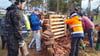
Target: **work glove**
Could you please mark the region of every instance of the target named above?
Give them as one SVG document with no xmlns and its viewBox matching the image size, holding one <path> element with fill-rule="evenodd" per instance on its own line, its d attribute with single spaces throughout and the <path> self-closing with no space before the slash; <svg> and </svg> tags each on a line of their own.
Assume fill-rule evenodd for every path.
<svg viewBox="0 0 100 56">
<path fill-rule="evenodd" d="M 28 28 L 27 33 L 30 34 L 31 32 L 30 28 L 29 30 Z"/>
<path fill-rule="evenodd" d="M 22 41 L 19 41 L 19 47 L 23 47 L 25 43 L 23 39 Z"/>
</svg>

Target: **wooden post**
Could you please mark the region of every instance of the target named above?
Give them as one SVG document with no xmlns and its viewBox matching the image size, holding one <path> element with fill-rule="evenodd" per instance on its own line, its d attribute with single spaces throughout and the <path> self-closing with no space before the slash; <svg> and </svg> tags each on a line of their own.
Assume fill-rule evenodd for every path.
<svg viewBox="0 0 100 56">
<path fill-rule="evenodd" d="M 59 14 L 59 0 L 57 0 L 57 14 Z"/>
</svg>

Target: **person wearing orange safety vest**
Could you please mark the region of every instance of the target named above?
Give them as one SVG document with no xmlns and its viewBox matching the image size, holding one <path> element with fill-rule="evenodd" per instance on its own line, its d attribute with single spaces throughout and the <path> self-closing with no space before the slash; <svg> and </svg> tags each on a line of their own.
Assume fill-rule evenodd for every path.
<svg viewBox="0 0 100 56">
<path fill-rule="evenodd" d="M 69 15 L 71 15 L 70 19 L 67 19 L 63 21 L 67 24 L 69 24 L 69 25 L 71 29 L 71 50 L 69 56 L 75 56 L 73 55 L 78 56 L 79 51 L 79 47 L 80 39 L 84 37 L 84 34 L 82 26 L 81 17 L 79 17 L 77 13 L 73 12 Z"/>
</svg>

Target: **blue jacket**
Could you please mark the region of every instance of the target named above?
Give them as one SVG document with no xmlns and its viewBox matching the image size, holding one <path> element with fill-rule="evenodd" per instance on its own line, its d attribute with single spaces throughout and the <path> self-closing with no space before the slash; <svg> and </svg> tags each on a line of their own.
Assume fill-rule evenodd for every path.
<svg viewBox="0 0 100 56">
<path fill-rule="evenodd" d="M 32 29 L 32 31 L 40 30 L 40 22 L 37 14 L 33 12 L 30 18 L 31 18 L 31 22 L 33 26 Z"/>
</svg>

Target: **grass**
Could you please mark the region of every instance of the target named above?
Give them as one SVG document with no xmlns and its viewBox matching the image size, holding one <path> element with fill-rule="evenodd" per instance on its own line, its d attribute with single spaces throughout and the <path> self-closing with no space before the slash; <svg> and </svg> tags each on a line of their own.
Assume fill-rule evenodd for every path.
<svg viewBox="0 0 100 56">
<path fill-rule="evenodd" d="M 0 39 L 0 56 L 5 56 L 7 54 L 4 54 L 8 52 L 6 50 L 2 50 L 1 48 L 2 46 L 1 42 L 2 44 L 1 40 L 1 36 Z"/>
<path fill-rule="evenodd" d="M 100 17 L 99 15 L 97 21 L 96 19 L 96 15 L 94 18 L 94 23 L 95 25 L 99 23 L 100 23 Z"/>
<path fill-rule="evenodd" d="M 0 14 L 0 18 L 1 18 L 5 15 Z"/>
</svg>

